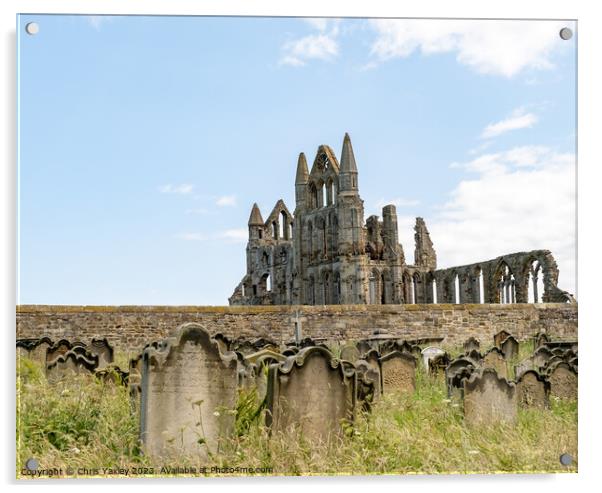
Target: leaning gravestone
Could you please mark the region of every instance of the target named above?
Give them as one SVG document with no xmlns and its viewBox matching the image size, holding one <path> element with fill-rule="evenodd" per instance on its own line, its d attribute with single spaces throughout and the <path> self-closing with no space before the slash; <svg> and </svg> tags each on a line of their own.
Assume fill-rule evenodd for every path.
<svg viewBox="0 0 602 493">
<path fill-rule="evenodd" d="M 46 356 L 48 348 L 52 346 L 52 341 L 47 337 L 42 337 L 44 338 L 33 340 L 21 340 L 17 341 L 17 347 L 21 352 L 22 355 L 38 363 L 45 367 L 46 363 Z"/>
<path fill-rule="evenodd" d="M 321 347 L 310 347 L 302 349 L 297 355 L 288 358 L 284 363 L 270 365 L 268 381 L 266 424 L 271 428 L 272 433 L 287 434 L 292 431 L 299 432 L 312 443 L 328 442 L 342 432 L 342 422 L 353 419 L 356 392 L 355 385 L 355 375 L 350 378 L 341 361 L 334 358 L 331 352 Z"/>
<path fill-rule="evenodd" d="M 519 349 L 519 344 L 517 340 L 512 336 L 508 336 L 501 344 L 500 349 L 501 349 L 506 360 L 510 361 L 518 357 Z"/>
<path fill-rule="evenodd" d="M 481 364 L 483 368 L 491 368 L 495 369 L 498 375 L 504 378 L 508 377 L 506 360 L 502 351 L 500 351 L 496 346 L 487 352 L 484 356 Z"/>
<path fill-rule="evenodd" d="M 549 401 L 550 383 L 544 377 L 534 370 L 527 370 L 521 374 L 516 383 L 518 395 L 518 405 L 523 408 L 528 408 L 532 407 L 542 409 L 549 407 Z"/>
<path fill-rule="evenodd" d="M 530 370 L 534 370 L 536 369 L 534 365 L 532 357 L 529 358 L 525 358 L 516 365 L 514 367 L 514 371 L 515 379 L 518 379 L 524 373 Z"/>
<path fill-rule="evenodd" d="M 500 348 L 502 343 L 507 337 L 511 336 L 511 334 L 505 330 L 501 330 L 501 331 L 494 335 L 494 346 Z"/>
<path fill-rule="evenodd" d="M 515 384 L 498 375 L 493 368 L 485 368 L 474 372 L 468 379 L 464 380 L 464 412 L 465 420 L 468 425 L 477 425 L 503 422 L 508 423 L 516 423 L 518 414 L 517 395 Z"/>
<path fill-rule="evenodd" d="M 356 382 L 357 388 L 356 390 L 357 400 L 361 405 L 363 410 L 367 411 L 370 409 L 371 405 L 380 395 L 380 373 L 374 369 L 364 360 L 358 360 L 355 364 L 357 377 Z"/>
<path fill-rule="evenodd" d="M 578 379 L 577 374 L 572 367 L 563 361 L 559 361 L 559 362 L 552 364 L 548 369 L 547 377 L 550 383 L 550 395 L 562 399 L 569 399 L 576 400 L 578 395 Z"/>
<path fill-rule="evenodd" d="M 231 434 L 234 422 L 234 411 L 237 399 L 238 363 L 236 355 L 232 351 L 222 355 L 217 344 L 200 324 L 188 323 L 179 327 L 174 335 L 161 344 L 144 349 L 142 371 L 140 436 L 147 454 L 154 457 L 165 457 L 174 453 L 207 458 L 208 452 L 215 453 L 221 437 Z"/>
</svg>

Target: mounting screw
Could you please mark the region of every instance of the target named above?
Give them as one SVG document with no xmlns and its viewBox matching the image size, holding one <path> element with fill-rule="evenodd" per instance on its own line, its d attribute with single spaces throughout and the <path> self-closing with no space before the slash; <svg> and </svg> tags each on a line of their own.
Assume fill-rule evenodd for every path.
<svg viewBox="0 0 602 493">
<path fill-rule="evenodd" d="M 559 459 L 561 464 L 565 466 L 569 466 L 572 462 L 572 460 L 573 460 L 571 455 L 566 453 L 563 453 L 560 457 Z"/>
<path fill-rule="evenodd" d="M 566 27 L 565 27 L 561 29 L 559 33 L 561 39 L 566 40 L 568 40 L 572 38 L 573 34 L 572 30 L 570 28 Z"/>
<path fill-rule="evenodd" d="M 30 35 L 34 35 L 38 33 L 39 31 L 39 25 L 35 22 L 30 22 L 26 24 L 25 28 L 26 32 Z"/>
</svg>

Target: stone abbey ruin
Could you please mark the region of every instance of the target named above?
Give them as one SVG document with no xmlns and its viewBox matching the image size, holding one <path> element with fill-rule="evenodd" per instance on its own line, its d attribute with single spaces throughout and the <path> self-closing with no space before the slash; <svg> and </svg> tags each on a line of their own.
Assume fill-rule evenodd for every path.
<svg viewBox="0 0 602 493">
<path fill-rule="evenodd" d="M 246 250 L 247 272 L 229 299 L 230 305 L 293 305 L 487 303 L 574 302 L 572 295 L 558 288 L 558 268 L 550 250 L 540 250 L 507 254 L 494 259 L 456 267 L 437 269 L 437 257 L 425 221 L 416 217 L 414 264 L 407 264 L 403 248 L 398 239 L 397 215 L 395 205 L 385 205 L 382 210 L 382 222 L 375 214 L 364 221 L 364 205 L 359 193 L 358 170 L 349 136 L 345 134 L 340 163 L 331 148 L 326 145 L 319 146 L 310 173 L 304 153 L 299 154 L 295 184 L 296 207 L 292 215 L 283 201 L 279 200 L 265 222 L 257 205 L 253 205 L 248 224 L 249 238 Z"/>
</svg>

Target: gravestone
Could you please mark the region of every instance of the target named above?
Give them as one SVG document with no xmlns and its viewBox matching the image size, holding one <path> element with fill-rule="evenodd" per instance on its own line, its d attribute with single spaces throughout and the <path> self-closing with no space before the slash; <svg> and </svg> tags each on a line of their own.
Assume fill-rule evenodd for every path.
<svg viewBox="0 0 602 493">
<path fill-rule="evenodd" d="M 475 337 L 471 337 L 465 341 L 463 345 L 463 346 L 465 353 L 468 353 L 473 350 L 477 350 L 478 351 L 480 347 L 480 343 Z"/>
<path fill-rule="evenodd" d="M 36 362 L 44 367 L 46 366 L 46 356 L 48 348 L 52 346 L 52 342 L 47 336 L 40 339 L 26 340 L 21 340 L 17 341 L 17 348 L 21 353 L 24 356 L 31 360 Z"/>
<path fill-rule="evenodd" d="M 534 335 L 534 346 L 536 349 L 542 346 L 548 342 L 550 341 L 550 340 L 547 334 L 543 332 L 540 332 Z"/>
<path fill-rule="evenodd" d="M 483 356 L 478 350 L 474 349 L 465 354 L 464 357 L 468 358 L 474 361 L 475 362 L 475 366 L 480 366 L 483 359 Z"/>
<path fill-rule="evenodd" d="M 46 354 L 46 363 L 49 364 L 51 363 L 59 357 L 64 355 L 74 347 L 69 341 L 65 339 L 61 339 L 48 348 Z"/>
<path fill-rule="evenodd" d="M 532 359 L 534 367 L 537 369 L 544 367 L 550 359 L 554 356 L 552 352 L 544 346 L 542 346 L 537 348 L 533 354 Z"/>
<path fill-rule="evenodd" d="M 519 344 L 517 340 L 512 336 L 508 336 L 502 343 L 500 349 L 501 349 L 506 360 L 509 361 L 514 359 L 518 357 L 519 351 Z"/>
<path fill-rule="evenodd" d="M 501 349 L 501 345 L 504 340 L 511 335 L 510 333 L 504 330 L 501 330 L 501 331 L 494 335 L 494 346 Z"/>
<path fill-rule="evenodd" d="M 561 399 L 576 400 L 578 395 L 578 379 L 577 374 L 572 367 L 563 361 L 559 361 L 548 368 L 547 378 L 550 383 L 550 395 Z"/>
<path fill-rule="evenodd" d="M 100 339 L 93 338 L 89 346 L 87 346 L 87 350 L 91 353 L 97 355 L 99 359 L 99 369 L 103 368 L 113 363 L 114 359 L 114 351 L 112 346 L 111 346 L 106 338 Z"/>
<path fill-rule="evenodd" d="M 445 351 L 440 348 L 432 346 L 424 348 L 421 352 L 423 365 L 426 372 L 428 373 L 430 372 L 429 363 L 431 360 L 437 356 L 441 356 L 446 354 Z"/>
<path fill-rule="evenodd" d="M 515 378 L 519 378 L 521 375 L 527 371 L 536 369 L 533 363 L 533 361 L 532 357 L 528 357 L 530 358 L 526 358 L 518 363 L 514 368 L 514 372 Z"/>
<path fill-rule="evenodd" d="M 429 360 L 429 370 L 428 368 L 429 375 L 435 376 L 435 377 L 441 374 L 445 374 L 445 370 L 451 361 L 449 354 L 445 353 L 444 354 L 440 354 L 433 357 Z"/>
<path fill-rule="evenodd" d="M 298 432 L 312 443 L 326 442 L 342 433 L 341 421 L 352 420 L 356 395 L 355 378 L 349 378 L 341 361 L 334 358 L 328 350 L 320 347 L 309 347 L 301 350 L 297 355 L 290 357 L 283 363 L 271 365 L 269 370 L 268 381 L 266 424 L 271 428 L 272 433 L 283 434 Z"/>
<path fill-rule="evenodd" d="M 463 380 L 471 375 L 475 369 L 475 365 L 473 360 L 464 357 L 460 357 L 451 361 L 445 370 L 446 385 L 448 398 L 453 399 L 461 399 L 463 394 Z"/>
<path fill-rule="evenodd" d="M 416 358 L 412 355 L 405 352 L 395 351 L 381 357 L 379 360 L 383 393 L 401 392 L 403 393 L 415 391 L 416 383 Z"/>
<path fill-rule="evenodd" d="M 183 454 L 206 459 L 209 453 L 216 453 L 221 438 L 230 435 L 233 429 L 239 377 L 237 355 L 232 352 L 222 354 L 217 343 L 202 326 L 196 323 L 188 323 L 180 326 L 173 335 L 156 347 L 149 347 L 144 350 L 142 370 L 140 436 L 147 454 L 155 458 Z"/>
<path fill-rule="evenodd" d="M 508 376 L 506 360 L 504 356 L 503 352 L 496 347 L 494 347 L 487 352 L 484 356 L 481 364 L 483 368 L 491 368 L 495 369 L 497 373 L 500 377 L 507 378 Z"/>
<path fill-rule="evenodd" d="M 87 354 L 83 354 L 73 351 L 69 351 L 57 357 L 50 363 L 46 367 L 46 372 L 47 380 L 52 383 L 71 378 L 75 375 L 84 374 L 92 374 L 98 366 L 98 356 Z"/>
<path fill-rule="evenodd" d="M 128 386 L 131 408 L 134 413 L 138 413 L 140 409 L 141 382 L 142 372 L 142 353 L 141 353 L 135 357 L 130 359 L 128 363 Z"/>
<path fill-rule="evenodd" d="M 464 380 L 464 411 L 465 421 L 469 426 L 480 425 L 488 425 L 494 423 L 516 423 L 518 415 L 518 396 L 515 384 L 498 375 L 494 368 L 485 368 L 475 371 L 469 378 Z"/>
<path fill-rule="evenodd" d="M 356 363 L 356 371 L 357 377 L 356 382 L 357 388 L 356 395 L 357 393 L 356 401 L 361 404 L 363 410 L 367 411 L 371 408 L 371 404 L 380 396 L 380 373 L 369 365 L 367 361 L 363 360 L 358 360 Z"/>
<path fill-rule="evenodd" d="M 356 343 L 356 346 L 360 355 L 360 357 L 362 357 L 371 350 L 373 349 L 372 343 L 371 345 L 369 341 L 363 340 L 361 340 Z"/>
<path fill-rule="evenodd" d="M 360 359 L 360 353 L 355 344 L 349 344 L 342 347 L 340 355 L 340 359 L 348 361 L 353 362 L 353 363 Z"/>
<path fill-rule="evenodd" d="M 550 384 L 544 377 L 534 370 L 527 370 L 521 374 L 516 383 L 518 395 L 518 405 L 523 408 L 528 408 L 532 407 L 540 409 L 544 409 L 549 407 L 549 400 Z"/>
</svg>

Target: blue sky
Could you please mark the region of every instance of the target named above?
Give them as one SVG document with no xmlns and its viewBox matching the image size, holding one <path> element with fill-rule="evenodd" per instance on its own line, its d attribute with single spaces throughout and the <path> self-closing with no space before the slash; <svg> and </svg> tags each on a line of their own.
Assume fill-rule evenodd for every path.
<svg viewBox="0 0 602 493">
<path fill-rule="evenodd" d="M 367 217 L 389 202 L 398 204 L 400 238 L 408 260 L 413 262 L 413 223 L 416 216 L 425 217 L 442 267 L 488 259 L 504 253 L 540 248 L 552 249 L 560 268 L 559 286 L 575 294 L 575 88 L 576 36 L 565 42 L 558 35 L 559 28 L 575 23 L 544 21 L 469 21 L 252 18 L 47 16 L 19 17 L 19 303 L 94 304 L 224 304 L 245 271 L 246 226 L 252 202 L 258 202 L 265 218 L 280 197 L 294 209 L 294 176 L 298 152 L 305 151 L 311 166 L 318 145 L 329 144 L 339 156 L 344 132 L 351 133 Z M 25 35 L 24 26 L 33 20 L 41 26 L 38 35 Z"/>
</svg>

